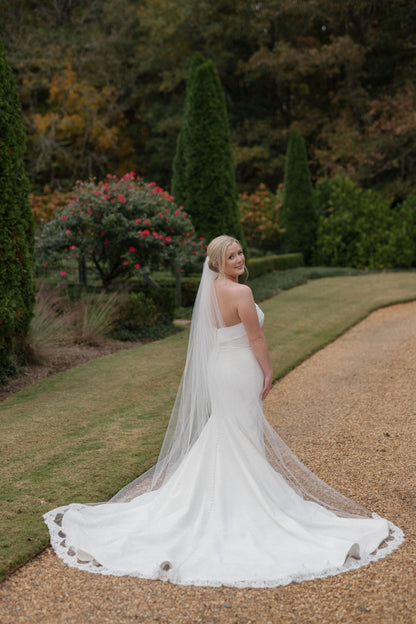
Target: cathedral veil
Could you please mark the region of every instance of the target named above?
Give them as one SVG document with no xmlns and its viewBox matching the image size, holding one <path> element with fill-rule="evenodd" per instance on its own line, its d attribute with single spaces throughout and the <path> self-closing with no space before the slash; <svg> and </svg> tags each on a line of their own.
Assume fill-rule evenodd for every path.
<svg viewBox="0 0 416 624">
<path fill-rule="evenodd" d="M 145 473 L 119 491 L 109 502 L 126 502 L 147 491 L 159 488 L 168 480 L 200 435 L 210 416 L 211 405 L 208 391 L 207 372 L 209 355 L 215 344 L 217 329 L 224 326 L 215 293 L 214 284 L 218 274 L 210 269 L 206 258 L 199 288 L 194 306 L 185 367 L 164 440 L 157 463 Z M 370 517 L 372 514 L 362 506 L 343 495 L 322 481 L 297 459 L 295 455 L 262 415 L 263 427 L 264 451 L 269 462 L 286 480 L 295 491 L 306 500 L 313 500 L 342 517 Z"/>
<path fill-rule="evenodd" d="M 224 326 L 215 295 L 214 282 L 218 275 L 208 267 L 209 259 L 208 256 L 204 263 L 202 275 L 193 310 L 185 367 L 157 463 L 145 473 L 118 492 L 109 502 L 120 502 L 127 501 L 144 492 L 159 488 L 172 474 L 198 438 L 210 415 L 210 402 L 207 379 L 208 360 L 215 343 L 217 329 Z"/>
<path fill-rule="evenodd" d="M 158 460 L 155 465 L 117 493 L 110 501 L 92 504 L 72 503 L 52 510 L 43 515 L 51 536 L 51 544 L 60 558 L 70 566 L 95 573 L 163 580 L 182 585 L 246 587 L 274 587 L 292 582 L 335 575 L 386 556 L 404 540 L 403 532 L 392 523 L 370 512 L 323 482 L 301 463 L 265 418 L 260 397 L 263 375 L 243 322 L 226 327 L 221 316 L 214 286 L 218 273 L 210 269 L 210 260 L 206 258 L 193 312 L 185 367 Z M 261 326 L 265 317 L 257 305 L 257 316 Z"/>
</svg>

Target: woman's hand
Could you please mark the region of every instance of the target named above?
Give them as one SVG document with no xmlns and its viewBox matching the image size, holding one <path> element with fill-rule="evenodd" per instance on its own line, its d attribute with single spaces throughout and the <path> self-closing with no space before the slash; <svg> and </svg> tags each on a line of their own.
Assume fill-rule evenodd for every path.
<svg viewBox="0 0 416 624">
<path fill-rule="evenodd" d="M 271 389 L 273 380 L 273 376 L 272 372 L 269 373 L 264 375 L 264 381 L 262 390 L 260 396 L 261 400 L 264 401 Z"/>
</svg>

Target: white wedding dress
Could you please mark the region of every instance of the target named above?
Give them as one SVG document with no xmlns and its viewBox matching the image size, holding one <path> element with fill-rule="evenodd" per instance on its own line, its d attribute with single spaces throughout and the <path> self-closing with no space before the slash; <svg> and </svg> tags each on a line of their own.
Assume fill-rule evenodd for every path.
<svg viewBox="0 0 416 624">
<path fill-rule="evenodd" d="M 44 517 L 51 534 L 51 542 L 58 555 L 69 565 L 103 574 L 128 575 L 149 579 L 161 579 L 185 585 L 252 587 L 271 587 L 335 574 L 364 565 L 389 553 L 404 540 L 402 531 L 386 520 L 368 512 L 323 483 L 299 462 L 264 418 L 259 396 L 264 376 L 250 346 L 244 325 L 240 324 L 217 329 L 207 368 L 208 390 L 211 398 L 210 415 L 198 436 L 170 475 L 159 488 L 137 495 L 131 493 L 121 502 L 113 501 L 96 505 L 74 504 L 48 512 Z M 308 481 L 309 489 L 306 493 L 302 478 Z M 257 307 L 260 322 L 264 314 Z"/>
</svg>

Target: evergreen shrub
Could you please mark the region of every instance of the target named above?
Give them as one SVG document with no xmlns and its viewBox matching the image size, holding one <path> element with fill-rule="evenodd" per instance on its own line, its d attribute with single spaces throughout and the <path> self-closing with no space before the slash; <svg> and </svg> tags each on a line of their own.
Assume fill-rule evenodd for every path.
<svg viewBox="0 0 416 624">
<path fill-rule="evenodd" d="M 25 133 L 23 121 L 20 114 L 21 108 L 12 71 L 7 61 L 3 47 L 0 42 L 0 382 L 4 383 L 16 370 L 14 357 L 21 352 L 33 313 L 35 298 L 35 287 L 33 273 L 33 219 L 28 200 L 29 184 L 24 165 L 23 156 L 25 148 Z"/>
<path fill-rule="evenodd" d="M 233 156 L 229 125 L 223 89 L 216 69 L 211 61 L 206 61 L 197 53 L 193 60 L 190 76 L 187 87 L 184 120 L 178 139 L 177 150 L 173 166 L 172 191 L 176 202 L 183 205 L 186 211 L 191 217 L 196 232 L 208 242 L 213 238 L 224 233 L 236 237 L 245 245 L 244 235 L 239 217 Z"/>
<path fill-rule="evenodd" d="M 143 339 L 156 339 L 161 338 L 172 332 L 173 328 L 172 323 L 175 311 L 175 292 L 173 288 L 153 288 L 149 288 L 138 291 L 133 290 L 121 298 L 121 302 L 119 307 L 116 326 L 112 334 L 115 339 L 127 341 L 131 340 L 133 341 Z"/>
<path fill-rule="evenodd" d="M 200 281 L 200 275 L 190 275 L 181 278 L 181 282 L 182 304 L 183 307 L 188 307 L 193 305 L 196 296 Z M 173 276 L 166 275 L 166 276 L 162 278 L 158 277 L 157 280 L 158 285 L 166 288 L 175 289 L 175 280 Z"/>
<path fill-rule="evenodd" d="M 249 276 L 254 278 L 264 274 L 278 270 L 285 270 L 299 267 L 304 265 L 303 255 L 300 253 L 290 253 L 292 254 L 272 255 L 259 258 L 254 258 L 247 260 L 246 264 L 249 272 Z"/>
<path fill-rule="evenodd" d="M 323 265 L 375 269 L 409 267 L 415 262 L 415 214 L 411 200 L 404 204 L 392 207 L 389 200 L 373 190 L 364 190 L 347 178 L 336 177 L 330 180 L 325 178 L 317 185 L 317 195 L 319 216 L 315 254 L 315 263 Z"/>
<path fill-rule="evenodd" d="M 284 233 L 282 237 L 282 251 L 289 252 L 299 252 L 303 254 L 306 264 L 310 264 L 316 235 L 317 218 L 314 195 L 305 144 L 301 135 L 293 129 L 290 134 L 285 163 L 283 205 L 280 212 L 280 224 Z"/>
</svg>

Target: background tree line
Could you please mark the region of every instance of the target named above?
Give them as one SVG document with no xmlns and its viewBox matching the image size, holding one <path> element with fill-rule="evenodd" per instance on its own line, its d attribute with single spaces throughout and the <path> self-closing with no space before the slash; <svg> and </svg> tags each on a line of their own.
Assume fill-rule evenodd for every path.
<svg viewBox="0 0 416 624">
<path fill-rule="evenodd" d="M 184 109 L 185 91 L 192 54 L 197 50 L 215 63 L 226 95 L 239 190 L 253 191 L 262 182 L 274 191 L 283 179 L 285 154 L 290 127 L 295 127 L 306 140 L 313 178 L 345 173 L 360 185 L 383 191 L 399 202 L 415 189 L 416 149 L 415 31 L 416 5 L 408 0 L 318 0 L 272 0 L 252 3 L 245 0 L 184 0 L 179 4 L 171 0 L 44 0 L 1 0 L 2 39 L 15 74 L 27 129 L 27 167 L 33 188 L 40 192 L 45 185 L 67 191 L 77 179 L 133 170 L 170 189 L 173 159 Z"/>
</svg>

